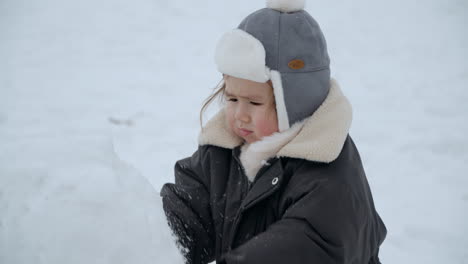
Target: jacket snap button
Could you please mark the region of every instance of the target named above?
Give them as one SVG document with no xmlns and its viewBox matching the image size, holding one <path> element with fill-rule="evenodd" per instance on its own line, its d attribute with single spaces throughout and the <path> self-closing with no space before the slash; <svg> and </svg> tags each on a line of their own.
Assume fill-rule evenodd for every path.
<svg viewBox="0 0 468 264">
<path fill-rule="evenodd" d="M 279 180 L 278 177 L 276 177 L 272 180 L 272 184 L 275 185 L 277 184 Z"/>
</svg>

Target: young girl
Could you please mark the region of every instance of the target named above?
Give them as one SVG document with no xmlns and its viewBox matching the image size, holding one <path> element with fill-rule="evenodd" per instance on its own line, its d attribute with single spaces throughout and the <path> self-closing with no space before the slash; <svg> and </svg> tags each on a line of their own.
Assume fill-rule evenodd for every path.
<svg viewBox="0 0 468 264">
<path fill-rule="evenodd" d="M 178 161 L 175 166 L 175 184 L 165 184 L 161 192 L 165 211 L 171 227 L 177 236 L 188 262 L 193 264 L 213 262 L 229 264 L 280 263 L 296 264 L 305 263 L 331 264 L 336 263 L 371 264 L 380 263 L 378 256 L 379 248 L 386 235 L 386 229 L 376 210 L 357 149 L 348 133 L 352 120 L 351 106 L 336 82 L 330 78 L 329 58 L 324 37 L 316 21 L 304 10 L 304 0 L 267 1 L 267 7 L 251 14 L 235 29 L 225 34 L 217 45 L 215 60 L 223 79 L 217 91 L 209 99 L 204 107 L 219 95 L 225 99 L 223 109 L 206 124 L 199 137 L 199 148 L 191 157 Z"/>
</svg>

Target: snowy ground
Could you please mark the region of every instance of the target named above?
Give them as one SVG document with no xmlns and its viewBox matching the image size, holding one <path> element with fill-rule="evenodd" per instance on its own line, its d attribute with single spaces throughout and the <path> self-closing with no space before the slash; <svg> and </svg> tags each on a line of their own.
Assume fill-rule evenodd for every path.
<svg viewBox="0 0 468 264">
<path fill-rule="evenodd" d="M 241 0 L 229 1 L 149 0 L 125 1 L 121 0 L 79 1 L 49 0 L 40 1 L 0 0 L 0 263 L 181 263 L 165 222 L 158 195 L 161 185 L 173 179 L 173 162 L 194 152 L 199 128 L 198 113 L 201 103 L 220 78 L 213 63 L 213 53 L 216 42 L 223 32 L 236 26 L 245 15 L 264 6 L 264 1 Z M 351 133 L 360 149 L 378 209 L 388 228 L 389 234 L 381 250 L 382 263 L 468 263 L 468 140 L 465 133 L 468 128 L 468 35 L 463 28 L 468 24 L 468 2 L 463 0 L 309 1 L 307 10 L 320 22 L 328 40 L 334 75 L 354 105 L 354 120 Z"/>
</svg>

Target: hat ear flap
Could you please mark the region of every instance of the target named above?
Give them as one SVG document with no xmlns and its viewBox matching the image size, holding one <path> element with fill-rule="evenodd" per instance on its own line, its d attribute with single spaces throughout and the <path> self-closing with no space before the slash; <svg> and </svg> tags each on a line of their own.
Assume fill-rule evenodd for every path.
<svg viewBox="0 0 468 264">
<path fill-rule="evenodd" d="M 280 72 L 273 70 L 272 69 L 270 73 L 271 79 L 271 81 L 273 85 L 273 91 L 275 98 L 277 116 L 278 124 L 278 128 L 280 132 L 287 130 L 290 126 L 289 123 L 289 119 L 286 106 L 283 87 L 281 76 Z"/>
</svg>

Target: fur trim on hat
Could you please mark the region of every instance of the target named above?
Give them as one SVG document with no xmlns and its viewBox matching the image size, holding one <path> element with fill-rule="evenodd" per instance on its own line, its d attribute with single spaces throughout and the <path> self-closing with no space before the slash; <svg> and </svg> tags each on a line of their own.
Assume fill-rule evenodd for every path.
<svg viewBox="0 0 468 264">
<path fill-rule="evenodd" d="M 266 67 L 266 52 L 262 43 L 257 39 L 245 31 L 239 29 L 235 29 L 223 35 L 217 46 L 215 53 L 215 61 L 219 71 L 222 73 L 235 77 L 263 83 L 267 82 L 270 78 L 270 71 L 268 67 Z"/>
<path fill-rule="evenodd" d="M 304 120 L 304 125 L 297 135 L 295 136 L 275 154 L 279 157 L 286 157 L 299 158 L 319 162 L 329 163 L 335 160 L 339 155 L 349 132 L 352 120 L 352 107 L 348 100 L 343 94 L 339 86 L 336 81 L 332 79 L 329 94 L 320 107 L 315 111 L 313 115 Z M 243 140 L 231 132 L 226 124 L 223 109 L 217 115 L 208 122 L 200 134 L 199 139 L 199 145 L 213 145 L 231 149 L 242 144 Z M 267 159 L 262 156 L 262 160 Z M 250 157 L 245 159 L 251 159 Z"/>
<path fill-rule="evenodd" d="M 267 0 L 267 7 L 273 9 L 277 10 L 281 12 L 294 12 L 299 11 L 304 9 L 305 5 L 305 0 Z"/>
</svg>

